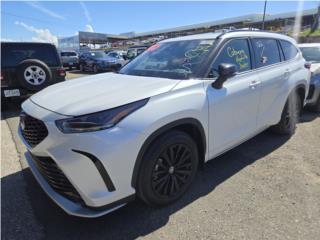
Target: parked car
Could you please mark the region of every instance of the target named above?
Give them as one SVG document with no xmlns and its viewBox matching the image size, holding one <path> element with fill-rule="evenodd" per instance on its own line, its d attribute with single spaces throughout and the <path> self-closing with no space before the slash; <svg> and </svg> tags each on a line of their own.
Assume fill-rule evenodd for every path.
<svg viewBox="0 0 320 240">
<path fill-rule="evenodd" d="M 274 133 L 290 135 L 294 134 L 300 111 L 305 102 L 310 79 L 310 71 L 305 66 L 305 61 L 294 40 L 284 35 L 257 31 L 232 31 L 225 33 L 211 33 L 168 39 L 150 47 L 147 51 L 123 67 L 118 74 L 114 73 L 99 74 L 53 86 L 42 91 L 23 103 L 19 131 L 22 140 L 28 149 L 26 157 L 31 170 L 46 193 L 69 214 L 84 217 L 97 217 L 119 208 L 136 197 L 153 206 L 163 206 L 178 200 L 187 190 L 193 181 L 199 166 L 247 140 L 271 126 Z"/>
<path fill-rule="evenodd" d="M 92 71 L 95 73 L 97 73 L 101 71 L 113 71 L 115 72 L 119 70 L 122 66 L 122 60 L 120 59 L 108 56 L 104 51 L 89 51 L 91 52 L 86 52 L 81 55 L 80 58 L 79 63 L 79 67 L 80 71 Z"/>
<path fill-rule="evenodd" d="M 123 50 L 114 50 L 110 51 L 106 54 L 110 57 L 117 58 L 123 61 L 125 61 L 127 58 L 127 52 Z"/>
<path fill-rule="evenodd" d="M 65 80 L 66 73 L 62 66 L 56 47 L 52 44 L 42 43 L 11 42 L 1 42 L 1 97 L 4 102 L 9 99 L 14 98 L 26 97 L 48 86 Z"/>
<path fill-rule="evenodd" d="M 78 54 L 74 51 L 61 51 L 60 56 L 61 54 L 61 58 L 63 65 L 63 67 L 68 67 L 70 71 L 74 67 L 78 69 L 79 67 L 79 58 Z"/>
<path fill-rule="evenodd" d="M 128 47 L 127 54 L 127 59 L 130 60 L 134 59 L 136 57 L 145 51 L 148 47 L 149 46 L 133 46 L 129 48 Z"/>
<path fill-rule="evenodd" d="M 312 110 L 318 112 L 320 112 L 320 43 L 307 43 L 303 44 L 299 44 L 299 46 L 302 52 L 303 56 L 311 65 L 310 69 L 312 73 L 309 91 L 309 93 L 307 97 L 307 107 Z"/>
</svg>

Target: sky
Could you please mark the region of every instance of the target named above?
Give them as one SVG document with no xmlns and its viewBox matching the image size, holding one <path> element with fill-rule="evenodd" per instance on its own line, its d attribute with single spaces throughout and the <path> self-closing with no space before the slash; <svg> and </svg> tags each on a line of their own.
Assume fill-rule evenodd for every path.
<svg viewBox="0 0 320 240">
<path fill-rule="evenodd" d="M 91 31 L 104 33 L 117 34 L 134 31 L 139 32 L 150 31 L 192 24 L 255 13 L 263 13 L 264 1 L 223 1 L 201 2 L 197 1 L 160 2 L 146 1 L 142 2 L 98 1 L 35 1 L 31 2 L 23 1 L 1 1 L 1 39 L 6 40 L 29 41 L 43 41 L 56 42 L 58 37 L 74 36 L 77 31 Z M 297 1 L 269 1 L 267 3 L 267 14 L 272 14 L 295 11 L 298 5 Z M 305 9 L 317 8 L 319 1 L 305 1 L 303 7 Z"/>
</svg>

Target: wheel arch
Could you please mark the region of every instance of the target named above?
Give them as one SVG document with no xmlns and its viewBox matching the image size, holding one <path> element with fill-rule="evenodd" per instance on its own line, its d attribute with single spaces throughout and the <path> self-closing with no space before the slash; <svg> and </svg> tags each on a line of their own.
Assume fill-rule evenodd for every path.
<svg viewBox="0 0 320 240">
<path fill-rule="evenodd" d="M 133 171 L 131 184 L 134 189 L 136 186 L 139 172 L 143 157 L 150 145 L 160 136 L 172 130 L 179 130 L 187 134 L 194 139 L 195 143 L 197 144 L 200 161 L 200 167 L 205 161 L 205 155 L 207 148 L 207 144 L 205 131 L 203 126 L 200 121 L 194 118 L 185 118 L 176 120 L 165 125 L 161 127 L 152 133 L 144 142 L 142 146 L 139 151 L 138 155 L 136 159 Z"/>
</svg>

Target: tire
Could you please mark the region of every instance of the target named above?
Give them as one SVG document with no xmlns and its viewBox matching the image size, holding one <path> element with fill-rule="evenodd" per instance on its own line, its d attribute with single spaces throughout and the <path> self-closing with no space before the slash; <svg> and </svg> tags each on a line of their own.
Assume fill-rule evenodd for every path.
<svg viewBox="0 0 320 240">
<path fill-rule="evenodd" d="M 93 65 L 93 71 L 94 73 L 98 73 L 99 72 L 97 66 L 98 65 Z"/>
<path fill-rule="evenodd" d="M 85 68 L 84 68 L 83 64 L 81 64 L 79 65 L 79 69 L 81 72 L 85 72 Z"/>
<path fill-rule="evenodd" d="M 296 92 L 290 94 L 288 99 L 282 112 L 281 118 L 278 124 L 273 126 L 271 129 L 275 133 L 283 135 L 293 135 L 295 132 L 296 127 L 296 123 L 299 122 L 300 117 L 302 108 L 302 102 L 299 96 Z"/>
<path fill-rule="evenodd" d="M 143 157 L 141 166 L 139 172 L 137 186 L 137 196 L 149 205 L 157 207 L 167 205 L 179 199 L 190 186 L 194 179 L 198 168 L 199 161 L 197 145 L 189 135 L 183 132 L 177 131 L 171 131 L 161 136 L 153 142 L 146 152 Z M 171 159 L 171 165 L 169 162 Z"/>
<path fill-rule="evenodd" d="M 52 73 L 49 67 L 43 62 L 39 60 L 35 59 L 29 59 L 22 61 L 17 67 L 16 74 L 20 85 L 24 88 L 33 91 L 38 91 L 44 88 L 49 85 L 52 79 Z"/>
</svg>

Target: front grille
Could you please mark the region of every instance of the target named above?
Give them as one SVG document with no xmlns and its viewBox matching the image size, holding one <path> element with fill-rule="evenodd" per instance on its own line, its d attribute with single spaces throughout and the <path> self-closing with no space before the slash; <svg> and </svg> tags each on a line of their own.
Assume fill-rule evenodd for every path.
<svg viewBox="0 0 320 240">
<path fill-rule="evenodd" d="M 47 181 L 50 186 L 58 193 L 70 200 L 77 203 L 84 204 L 83 200 L 82 199 L 79 194 L 70 182 L 66 177 L 62 171 L 53 160 L 49 157 L 37 157 L 33 155 L 31 155 L 34 162 L 42 175 Z"/>
<path fill-rule="evenodd" d="M 316 87 L 312 84 L 312 86 L 311 84 L 309 88 L 309 92 L 307 98 L 307 99 L 311 99 L 313 96 L 315 88 Z"/>
<path fill-rule="evenodd" d="M 22 135 L 28 144 L 32 147 L 36 146 L 37 145 L 48 136 L 48 131 L 44 123 L 43 122 L 24 113 L 23 112 L 20 116 L 20 126 L 22 134 Z"/>
</svg>

